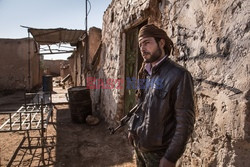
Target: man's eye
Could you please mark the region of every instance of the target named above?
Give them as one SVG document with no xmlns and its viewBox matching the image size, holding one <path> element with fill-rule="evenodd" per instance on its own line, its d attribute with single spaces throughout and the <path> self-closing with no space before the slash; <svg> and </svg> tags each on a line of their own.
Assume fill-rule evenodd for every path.
<svg viewBox="0 0 250 167">
<path fill-rule="evenodd" d="M 145 46 L 150 43 L 147 41 L 142 44 Z"/>
<path fill-rule="evenodd" d="M 142 42 L 140 45 L 139 43 L 139 47 L 145 46 L 146 45 L 150 43 L 149 41 L 146 41 Z"/>
</svg>

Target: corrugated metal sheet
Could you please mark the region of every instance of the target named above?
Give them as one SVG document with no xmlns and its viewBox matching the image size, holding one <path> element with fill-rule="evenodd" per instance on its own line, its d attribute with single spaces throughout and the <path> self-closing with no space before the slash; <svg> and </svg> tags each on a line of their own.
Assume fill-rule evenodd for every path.
<svg viewBox="0 0 250 167">
<path fill-rule="evenodd" d="M 51 29 L 41 29 L 29 28 L 28 30 L 32 35 L 35 41 L 41 45 L 47 45 L 59 43 L 68 43 L 75 44 L 82 39 L 85 33 L 85 31 L 83 30 L 73 30 L 61 28 Z"/>
</svg>

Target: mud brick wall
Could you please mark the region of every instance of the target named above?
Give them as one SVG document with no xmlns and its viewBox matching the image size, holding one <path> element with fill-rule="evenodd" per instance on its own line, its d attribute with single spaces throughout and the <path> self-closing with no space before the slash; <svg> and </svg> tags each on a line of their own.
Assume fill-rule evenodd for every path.
<svg viewBox="0 0 250 167">
<path fill-rule="evenodd" d="M 68 64 L 68 61 L 66 60 L 43 60 L 43 66 L 44 70 L 48 70 L 49 74 L 51 74 L 55 76 L 59 76 L 60 74 L 60 67 L 64 64 Z"/>
<path fill-rule="evenodd" d="M 1 49 L 0 56 L 0 90 L 4 90 L 9 89 L 7 90 L 23 89 L 27 88 L 28 90 L 28 55 L 29 49 L 28 44 L 29 40 L 26 38 L 22 39 L 0 39 L 0 51 Z M 32 88 L 41 84 L 40 58 L 35 52 L 36 51 L 34 43 L 34 42 L 31 38 L 30 43 L 30 74 L 31 78 L 30 82 L 31 88 Z"/>
</svg>

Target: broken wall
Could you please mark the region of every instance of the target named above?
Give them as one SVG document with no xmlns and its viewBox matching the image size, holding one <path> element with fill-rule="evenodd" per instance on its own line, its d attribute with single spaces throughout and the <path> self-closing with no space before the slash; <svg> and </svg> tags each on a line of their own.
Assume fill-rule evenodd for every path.
<svg viewBox="0 0 250 167">
<path fill-rule="evenodd" d="M 89 44 L 89 54 L 87 58 L 86 71 L 86 78 L 84 78 L 83 83 L 89 88 L 90 88 L 90 94 L 92 102 L 92 112 L 94 115 L 98 115 L 99 108 L 98 108 L 100 101 L 100 90 L 98 89 L 93 89 L 89 87 L 90 86 L 88 82 L 92 79 L 94 80 L 96 80 L 92 78 L 99 78 L 97 67 L 99 65 L 100 57 L 101 40 L 102 36 L 102 30 L 98 28 L 95 27 L 91 27 L 89 30 L 88 34 L 89 40 L 88 38 Z"/>
<path fill-rule="evenodd" d="M 185 154 L 179 162 L 183 166 L 246 166 L 250 163 L 249 159 L 250 155 L 250 115 L 249 104 L 250 95 L 249 75 L 250 17 L 249 11 L 250 7 L 250 1 L 242 0 L 221 0 L 217 1 L 209 0 L 187 0 L 183 1 L 173 0 L 164 0 L 160 1 L 140 0 L 136 1 L 128 0 L 121 1 L 117 0 L 113 0 L 104 15 L 103 20 L 101 63 L 102 68 L 99 72 L 99 78 L 120 78 L 124 77 L 124 32 L 128 29 L 139 24 L 146 19 L 149 23 L 153 23 L 164 29 L 174 42 L 175 46 L 174 56 L 171 56 L 172 59 L 185 67 L 191 72 L 195 82 L 196 104 L 197 111 L 196 118 L 195 130 L 187 147 Z M 100 105 L 101 111 L 109 122 L 116 121 L 120 118 L 123 113 L 124 97 L 124 89 L 100 89 Z"/>
<path fill-rule="evenodd" d="M 50 74 L 54 75 L 55 76 L 59 76 L 60 74 L 60 68 L 62 64 L 68 64 L 68 61 L 66 60 L 43 60 L 43 67 L 45 71 L 46 69 L 49 73 Z"/>
<path fill-rule="evenodd" d="M 28 70 L 28 63 L 29 41 L 30 43 L 30 75 L 31 79 L 30 80 L 30 84 L 31 88 L 33 88 L 40 85 L 41 83 L 40 57 L 34 52 L 36 51 L 35 46 L 33 39 L 27 40 L 29 39 L 25 38 L 23 39 L 0 39 L 0 51 L 1 49 L 0 56 L 1 59 L 0 64 L 0 90 L 11 89 L 11 90 L 20 89 L 25 89 L 25 88 L 29 89 L 28 80 L 29 71 Z"/>
<path fill-rule="evenodd" d="M 69 62 L 68 60 L 66 64 L 62 64 L 60 67 L 60 76 L 62 79 L 65 78 L 69 73 L 70 75 L 70 71 Z"/>
<path fill-rule="evenodd" d="M 102 33 L 101 29 L 95 27 L 91 27 L 89 30 L 89 52 L 88 63 L 90 67 L 92 63 L 95 55 L 97 51 L 99 46 L 101 43 L 101 33 Z"/>
<path fill-rule="evenodd" d="M 101 43 L 101 29 L 95 27 L 91 27 L 89 30 L 88 35 L 88 56 L 86 56 L 85 43 L 85 39 L 82 40 L 84 41 L 79 41 L 77 44 L 77 50 L 68 58 L 70 63 L 70 70 L 73 82 L 74 82 L 74 86 L 86 86 L 86 79 L 89 75 L 91 77 L 94 75 L 90 74 L 87 74 L 91 72 L 92 70 L 92 65 L 93 59 L 94 59 L 99 46 Z"/>
<path fill-rule="evenodd" d="M 73 85 L 76 86 L 81 86 L 82 84 L 82 74 L 83 76 L 82 71 L 82 60 L 81 55 L 83 55 L 84 50 L 83 46 L 84 44 L 81 40 L 78 44 L 78 47 L 76 51 L 72 53 L 72 55 L 68 58 L 69 62 L 70 76 L 71 74 Z"/>
</svg>

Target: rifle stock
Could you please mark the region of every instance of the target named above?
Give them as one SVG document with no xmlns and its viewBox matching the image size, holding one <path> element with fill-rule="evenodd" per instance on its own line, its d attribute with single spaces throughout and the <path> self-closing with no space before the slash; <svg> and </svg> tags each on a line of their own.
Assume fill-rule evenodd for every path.
<svg viewBox="0 0 250 167">
<path fill-rule="evenodd" d="M 142 104 L 142 103 L 135 105 L 128 113 L 128 114 L 123 117 L 120 121 L 118 126 L 115 128 L 111 127 L 109 128 L 110 134 L 114 134 L 117 130 L 126 125 L 126 124 L 130 119 L 135 112 L 139 109 Z"/>
</svg>

